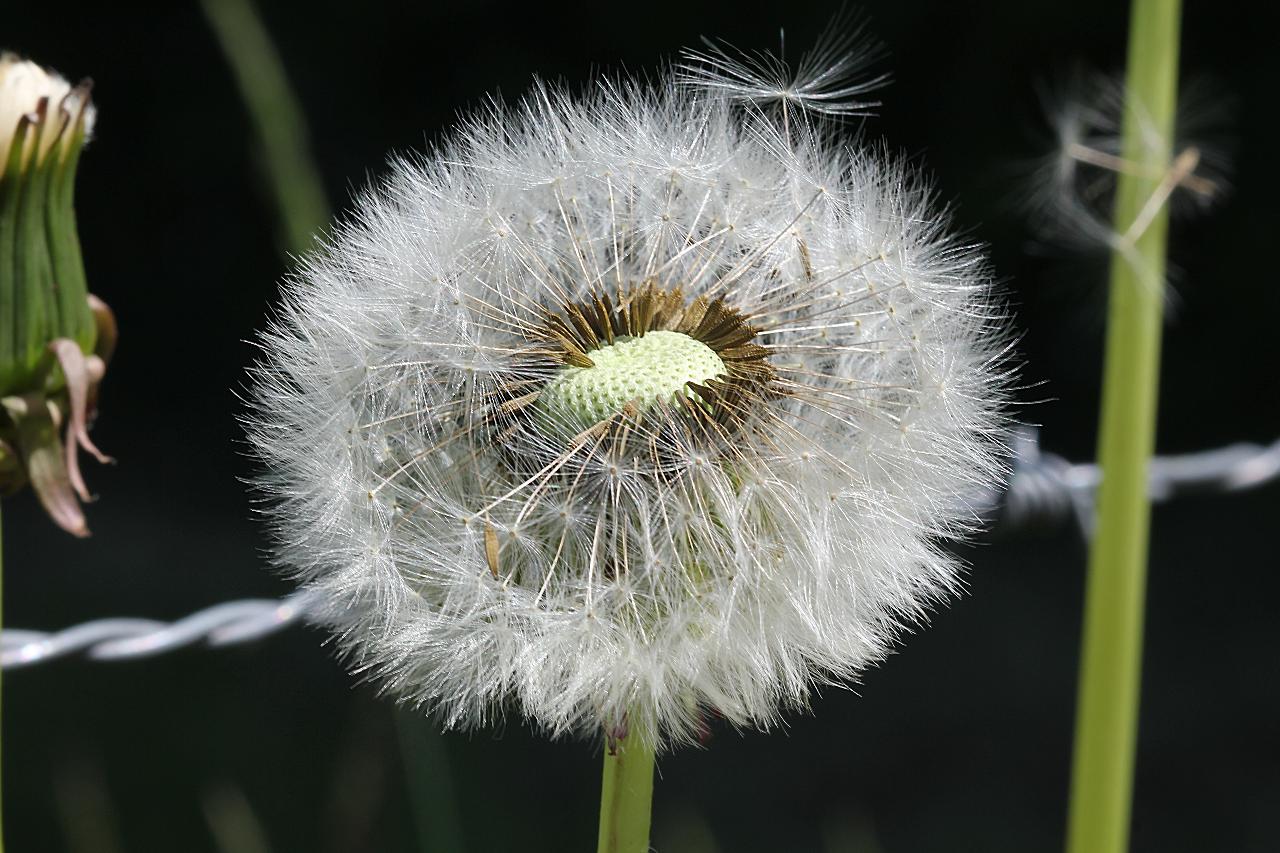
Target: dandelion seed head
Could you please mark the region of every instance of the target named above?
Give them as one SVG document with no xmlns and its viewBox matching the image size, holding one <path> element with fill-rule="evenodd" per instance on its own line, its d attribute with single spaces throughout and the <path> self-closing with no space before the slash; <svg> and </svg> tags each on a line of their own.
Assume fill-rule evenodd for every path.
<svg viewBox="0 0 1280 853">
<path fill-rule="evenodd" d="M 709 346 L 681 332 L 658 329 L 637 337 L 620 338 L 590 351 L 591 366 L 564 365 L 542 390 L 538 402 L 548 431 L 552 433 L 558 423 L 572 423 L 579 432 L 619 414 L 631 403 L 638 414 L 659 403 L 676 404 L 681 396 L 696 400 L 697 394 L 689 387 L 691 383 L 705 383 L 726 375 L 726 364 Z"/>
<path fill-rule="evenodd" d="M 263 460 L 280 564 L 326 601 L 324 616 L 357 669 L 452 726 L 480 725 L 516 712 L 554 734 L 596 734 L 625 720 L 630 730 L 665 744 L 694 740 L 708 710 L 737 725 L 769 727 L 785 709 L 804 706 L 814 686 L 853 678 L 958 585 L 956 561 L 940 544 L 974 528 L 973 498 L 999 475 L 1003 341 L 986 265 L 976 248 L 953 238 L 920 178 L 880 150 L 839 143 L 815 121 L 787 128 L 718 85 L 688 87 L 674 70 L 654 84 L 604 80 L 584 97 L 540 84 L 516 107 L 491 106 L 470 116 L 433 154 L 399 161 L 382 183 L 363 194 L 353 215 L 287 284 L 256 375 L 253 441 Z"/>
</svg>

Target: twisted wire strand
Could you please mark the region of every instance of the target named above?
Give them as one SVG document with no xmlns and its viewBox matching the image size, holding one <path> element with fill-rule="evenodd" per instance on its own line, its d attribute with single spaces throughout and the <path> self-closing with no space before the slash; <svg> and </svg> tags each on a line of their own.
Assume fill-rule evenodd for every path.
<svg viewBox="0 0 1280 853">
<path fill-rule="evenodd" d="M 221 603 L 195 612 L 172 623 L 137 618 L 110 618 L 91 621 L 56 632 L 5 629 L 0 637 L 0 667 L 6 670 L 24 667 L 79 653 L 98 660 L 117 660 L 153 656 L 198 643 L 220 646 L 249 642 L 276 632 L 302 619 L 310 609 L 313 595 L 310 591 L 301 591 L 280 599 L 247 599 Z"/>
<path fill-rule="evenodd" d="M 245 599 L 216 604 L 169 623 L 149 619 L 111 618 L 91 621 L 55 632 L 6 629 L 0 635 L 0 667 L 7 670 L 25 667 L 80 653 L 94 660 L 117 660 L 149 657 L 199 643 L 217 647 L 250 642 L 282 630 L 316 611 L 316 595 L 302 590 L 281 599 Z M 1055 454 L 1042 451 L 1036 430 L 1024 429 L 1014 438 L 1012 475 L 1003 494 L 988 498 L 989 512 L 1014 527 L 1036 520 L 1073 519 L 1085 536 L 1092 532 L 1094 497 L 1102 476 L 1096 463 L 1072 463 Z M 1151 500 L 1159 502 L 1187 493 L 1226 493 L 1252 488 L 1280 479 L 1280 441 L 1269 444 L 1239 443 L 1201 452 L 1155 457 L 1148 472 Z"/>
<path fill-rule="evenodd" d="M 1004 523 L 1018 526 L 1032 520 L 1072 518 L 1086 537 L 1092 534 L 1095 495 L 1102 478 L 1101 468 L 1095 462 L 1072 463 L 1057 454 L 1041 451 L 1036 430 L 1024 428 L 1015 438 L 1013 448 L 1013 472 L 1004 495 L 995 507 Z M 1204 451 L 1154 457 L 1149 468 L 1149 494 L 1153 502 L 1162 502 L 1184 494 L 1223 494 L 1253 488 L 1280 478 L 1280 438 L 1268 445 L 1244 442 Z"/>
</svg>

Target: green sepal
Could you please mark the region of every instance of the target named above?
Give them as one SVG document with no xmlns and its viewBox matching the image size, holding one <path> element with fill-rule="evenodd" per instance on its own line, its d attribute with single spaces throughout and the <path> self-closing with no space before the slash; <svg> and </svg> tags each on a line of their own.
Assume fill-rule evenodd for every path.
<svg viewBox="0 0 1280 853">
<path fill-rule="evenodd" d="M 48 102 L 45 98 L 35 112 L 39 115 L 30 144 L 32 154 L 20 178 L 22 186 L 18 209 L 15 267 L 16 279 L 15 348 L 18 391 L 34 390 L 31 383 L 48 341 L 52 339 L 51 316 L 56 304 L 53 293 L 52 268 L 47 247 L 44 224 L 48 193 L 49 169 L 35 162 L 48 125 Z"/>
<path fill-rule="evenodd" d="M 93 352 L 96 341 L 96 326 L 88 301 L 87 283 L 77 229 L 74 205 L 74 185 L 79 158 L 85 139 L 85 123 L 89 105 L 89 83 L 80 84 L 63 102 L 76 95 L 79 108 L 75 116 L 65 112 L 65 106 L 61 108 L 64 123 L 59 140 L 46 155 L 52 170 L 46 219 L 47 241 L 50 257 L 58 312 L 53 336 L 74 339 L 85 354 Z"/>
<path fill-rule="evenodd" d="M 0 182 L 0 319 L 0 395 L 39 389 L 41 377 L 47 380 L 46 392 L 58 391 L 63 381 L 60 372 L 41 369 L 47 343 L 58 338 L 72 338 L 86 355 L 94 351 L 98 329 L 90 306 L 74 211 L 74 181 L 80 153 L 86 136 L 85 123 L 89 105 L 87 82 L 73 90 L 80 108 L 73 114 L 64 108 L 71 95 L 55 108 L 43 100 L 36 112 L 36 122 L 25 116 L 19 121 Z M 54 137 L 41 157 L 39 152 L 49 136 Z"/>
<path fill-rule="evenodd" d="M 25 178 L 22 167 L 22 158 L 31 124 L 25 116 L 19 120 L 10 145 L 8 158 L 0 175 L 0 396 L 16 388 L 20 368 L 17 345 L 17 320 L 18 297 L 17 250 L 19 209 L 25 183 Z"/>
</svg>

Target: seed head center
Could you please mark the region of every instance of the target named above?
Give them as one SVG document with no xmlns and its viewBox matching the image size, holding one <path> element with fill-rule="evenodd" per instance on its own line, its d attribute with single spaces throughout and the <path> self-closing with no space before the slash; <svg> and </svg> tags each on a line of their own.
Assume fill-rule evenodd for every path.
<svg viewBox="0 0 1280 853">
<path fill-rule="evenodd" d="M 696 400 L 700 399 L 686 384 L 692 382 L 701 384 L 728 373 L 725 363 L 711 347 L 684 333 L 667 330 L 654 330 L 637 337 L 617 338 L 614 343 L 591 350 L 588 355 L 593 363 L 591 367 L 565 366 L 543 389 L 538 402 L 544 422 L 556 432 L 574 434 L 615 416 L 630 402 L 641 412 L 659 403 L 674 403 L 682 395 Z"/>
</svg>

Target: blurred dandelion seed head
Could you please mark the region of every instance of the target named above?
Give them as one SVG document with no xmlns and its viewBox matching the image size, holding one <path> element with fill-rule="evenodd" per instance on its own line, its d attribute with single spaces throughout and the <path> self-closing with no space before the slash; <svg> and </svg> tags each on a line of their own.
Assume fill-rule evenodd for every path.
<svg viewBox="0 0 1280 853">
<path fill-rule="evenodd" d="M 786 123 L 725 87 L 715 63 L 694 80 L 673 69 L 654 85 L 603 79 L 581 98 L 542 84 L 514 109 L 492 106 L 473 115 L 432 155 L 401 161 L 289 283 L 255 378 L 256 416 L 249 429 L 264 464 L 280 564 L 326 600 L 325 616 L 358 670 L 452 726 L 486 724 L 511 708 L 553 733 L 594 733 L 621 724 L 653 741 L 689 742 L 709 709 L 738 725 L 770 726 L 785 707 L 803 707 L 814 685 L 851 679 L 958 584 L 956 561 L 939 544 L 975 526 L 971 500 L 999 476 L 1004 341 L 985 263 L 976 248 L 952 238 L 921 179 L 880 150 L 838 142 L 818 112 L 793 111 Z"/>
</svg>

